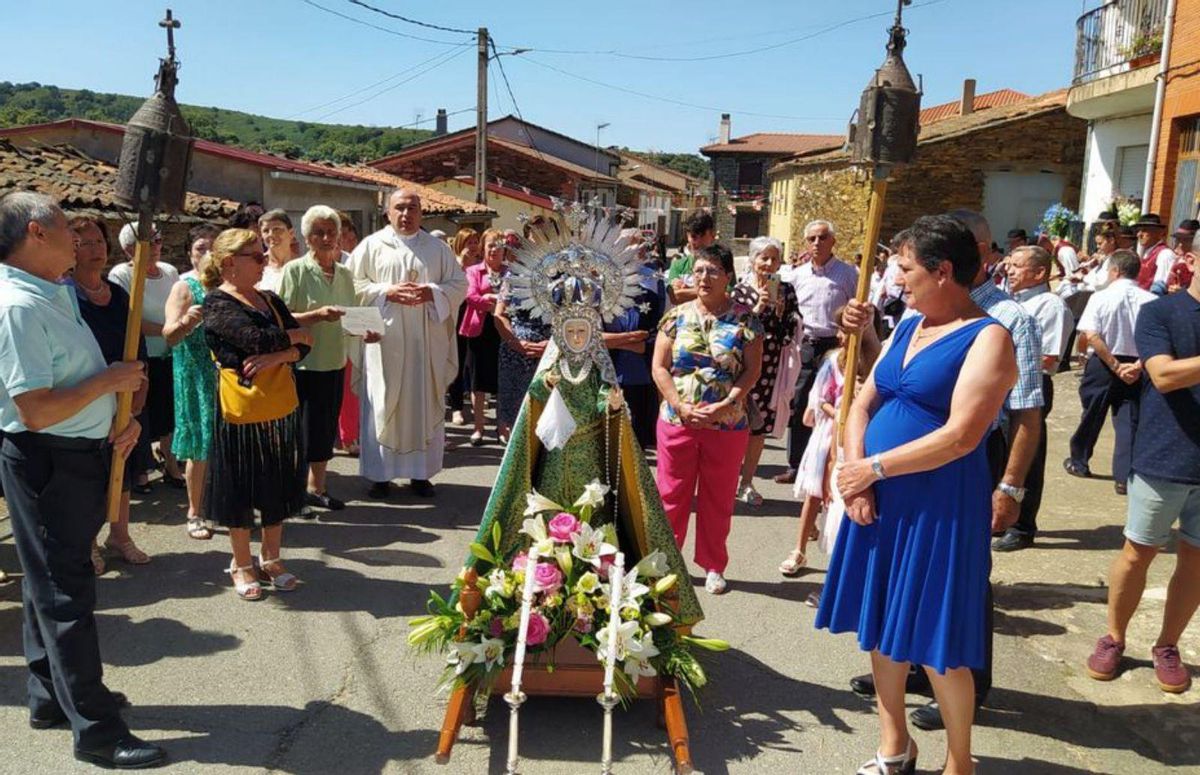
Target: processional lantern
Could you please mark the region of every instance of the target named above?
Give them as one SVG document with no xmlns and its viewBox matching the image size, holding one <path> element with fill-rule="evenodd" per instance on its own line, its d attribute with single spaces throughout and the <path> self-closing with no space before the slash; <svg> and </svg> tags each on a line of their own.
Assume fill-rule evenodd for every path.
<svg viewBox="0 0 1200 775">
<path fill-rule="evenodd" d="M 850 128 L 848 142 L 853 164 L 869 168 L 871 187 L 856 297 L 860 303 L 867 300 L 874 268 L 888 178 L 894 166 L 910 162 L 916 154 L 918 136 L 921 94 L 903 59 L 907 33 L 902 23 L 903 6 L 911 4 L 911 0 L 897 0 L 896 16 L 889 34 L 886 57 L 861 95 L 856 122 Z M 861 349 L 861 335 L 854 332 L 848 339 L 843 397 L 839 412 L 837 440 L 840 445 L 842 433 L 855 392 Z"/>
<path fill-rule="evenodd" d="M 126 127 L 121 151 L 115 195 L 120 204 L 141 214 L 145 211 L 175 213 L 183 212 L 193 143 L 190 128 L 175 99 L 179 64 L 176 59 L 173 32 L 182 25 L 167 8 L 165 19 L 158 24 L 166 28 L 168 39 L 168 56 L 160 60 L 155 92 L 131 117 Z"/>
<path fill-rule="evenodd" d="M 148 263 L 152 260 L 151 243 L 156 212 L 179 213 L 184 211 L 191 155 L 194 139 L 174 97 L 179 64 L 176 59 L 173 32 L 182 25 L 167 8 L 165 18 L 158 24 L 167 30 L 167 58 L 160 59 L 155 92 L 132 116 L 125 129 L 114 195 L 119 204 L 137 213 L 137 243 L 132 265 L 129 312 L 127 319 L 123 355 L 125 361 L 136 361 L 141 330 L 145 278 Z M 107 515 L 110 522 L 115 522 L 118 517 L 125 463 L 114 450 L 108 492 Z M 133 393 L 120 393 L 114 425 L 117 433 L 123 432 L 130 423 Z"/>
</svg>

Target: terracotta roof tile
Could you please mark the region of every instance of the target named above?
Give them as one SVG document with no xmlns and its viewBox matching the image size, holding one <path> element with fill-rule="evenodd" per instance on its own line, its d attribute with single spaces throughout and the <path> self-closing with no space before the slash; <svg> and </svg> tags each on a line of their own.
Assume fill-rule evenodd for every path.
<svg viewBox="0 0 1200 775">
<path fill-rule="evenodd" d="M 94 159 L 68 145 L 20 147 L 0 137 L 0 194 L 12 190 L 32 190 L 52 196 L 67 211 L 93 211 L 99 213 L 129 213 L 128 209 L 117 203 L 113 194 L 117 173 L 116 167 Z M 224 220 L 232 216 L 238 205 L 234 202 L 214 197 L 187 193 L 184 217 L 208 220 Z"/>
<path fill-rule="evenodd" d="M 711 144 L 700 149 L 702 154 L 725 153 L 792 154 L 810 153 L 814 151 L 832 149 L 845 143 L 845 136 L 826 134 L 766 133 L 756 133 L 731 139 L 729 143 Z"/>
<path fill-rule="evenodd" d="M 356 165 L 352 166 L 339 166 L 335 169 L 364 181 L 378 184 L 387 188 L 405 187 L 415 191 L 420 196 L 423 212 L 432 214 L 446 215 L 463 213 L 485 215 L 495 215 L 494 211 L 487 206 L 459 198 L 428 186 L 416 183 L 401 177 L 367 165 Z"/>
<path fill-rule="evenodd" d="M 1031 99 L 1030 95 L 1006 88 L 995 91 L 976 95 L 974 102 L 974 111 L 1019 103 Z M 922 109 L 920 113 L 920 125 L 925 126 L 949 118 L 958 116 L 961 100 L 956 100 Z"/>
</svg>

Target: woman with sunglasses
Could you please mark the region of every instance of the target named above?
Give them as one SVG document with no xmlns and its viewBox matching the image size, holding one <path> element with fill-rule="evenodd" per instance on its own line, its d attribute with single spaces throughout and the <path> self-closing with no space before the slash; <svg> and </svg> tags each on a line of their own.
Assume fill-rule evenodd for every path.
<svg viewBox="0 0 1200 775">
<path fill-rule="evenodd" d="M 205 489 L 205 512 L 229 530 L 234 560 L 229 570 L 239 598 L 256 601 L 263 596 L 261 582 L 270 583 L 279 593 L 294 590 L 299 580 L 284 567 L 280 559 L 283 520 L 300 512 L 304 504 L 307 464 L 291 365 L 307 356 L 314 339 L 296 320 L 274 292 L 255 290 L 267 262 L 257 232 L 234 228 L 221 233 L 214 242 L 211 256 L 202 273 L 202 281 L 208 292 L 202 308 L 206 340 L 221 371 L 218 381 L 219 411 L 215 412 L 213 439 Z M 262 543 L 257 561 L 251 556 L 250 537 L 257 516 L 262 526 Z"/>
<path fill-rule="evenodd" d="M 697 504 L 695 562 L 707 571 L 705 589 L 713 595 L 726 591 L 727 542 L 738 480 L 750 433 L 745 402 L 760 373 L 763 353 L 761 323 L 749 308 L 735 303 L 728 290 L 735 277 L 732 253 L 718 243 L 698 250 L 692 268 L 698 297 L 672 309 L 662 320 L 654 352 L 653 377 L 663 399 L 657 430 L 657 484 L 679 547 L 684 546 L 694 498 Z"/>
</svg>

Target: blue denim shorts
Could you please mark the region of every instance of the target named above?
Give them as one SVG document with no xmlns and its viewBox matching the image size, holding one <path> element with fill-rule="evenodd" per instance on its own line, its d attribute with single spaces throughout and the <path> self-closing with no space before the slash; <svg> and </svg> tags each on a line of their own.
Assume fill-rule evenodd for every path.
<svg viewBox="0 0 1200 775">
<path fill-rule="evenodd" d="M 1187 484 L 1146 477 L 1134 472 L 1129 480 L 1127 521 L 1124 534 L 1127 539 L 1136 544 L 1147 546 L 1164 546 L 1168 541 L 1172 525 L 1178 520 L 1180 538 L 1195 547 L 1200 548 L 1200 484 Z"/>
</svg>

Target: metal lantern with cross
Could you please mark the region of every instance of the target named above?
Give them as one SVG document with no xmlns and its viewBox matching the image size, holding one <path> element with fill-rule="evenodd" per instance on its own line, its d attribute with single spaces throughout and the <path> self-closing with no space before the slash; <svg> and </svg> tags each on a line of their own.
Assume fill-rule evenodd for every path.
<svg viewBox="0 0 1200 775">
<path fill-rule="evenodd" d="M 194 139 L 174 97 L 179 64 L 175 57 L 174 31 L 182 26 L 167 8 L 165 18 L 158 24 L 167 30 L 168 55 L 160 60 L 155 92 L 131 118 L 125 130 L 114 196 L 120 204 L 137 212 L 137 243 L 132 265 L 129 314 L 127 319 L 123 355 L 125 361 L 136 361 L 141 328 L 146 270 L 152 255 L 153 220 L 157 212 L 178 213 L 185 209 L 186 188 Z M 125 463 L 115 452 L 109 483 L 107 514 L 110 522 L 117 521 Z M 117 414 L 113 424 L 117 433 L 123 432 L 131 421 L 133 393 L 120 393 L 118 397 Z"/>
<path fill-rule="evenodd" d="M 874 267 L 888 177 L 894 165 L 910 162 L 915 157 L 919 129 L 920 93 L 903 59 L 907 33 L 902 23 L 903 6 L 911 4 L 911 0 L 897 0 L 896 16 L 889 34 L 886 57 L 861 96 L 857 123 L 851 127 L 849 142 L 853 163 L 869 167 L 872 186 L 868 210 L 856 297 L 860 303 L 867 300 Z M 839 412 L 837 437 L 839 442 L 854 395 L 860 360 L 861 335 L 853 332 L 848 339 L 843 398 Z"/>
</svg>

